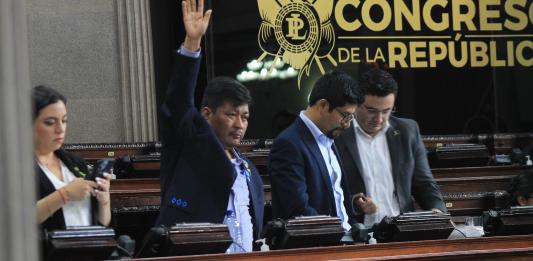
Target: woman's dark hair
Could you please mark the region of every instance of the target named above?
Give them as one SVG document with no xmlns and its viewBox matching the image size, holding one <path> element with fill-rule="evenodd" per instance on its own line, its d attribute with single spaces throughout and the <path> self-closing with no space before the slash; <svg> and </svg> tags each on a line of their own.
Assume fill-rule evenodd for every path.
<svg viewBox="0 0 533 261">
<path fill-rule="evenodd" d="M 33 119 L 37 118 L 37 117 L 42 109 L 51 104 L 61 101 L 66 105 L 67 101 L 65 97 L 60 93 L 54 89 L 49 87 L 40 85 L 33 88 L 32 92 L 33 112 Z"/>
<path fill-rule="evenodd" d="M 514 205 L 518 205 L 517 198 L 519 197 L 530 198 L 533 194 L 533 170 L 528 170 L 516 176 L 512 179 L 511 186 L 508 192 L 511 197 L 511 201 L 510 204 Z"/>
</svg>

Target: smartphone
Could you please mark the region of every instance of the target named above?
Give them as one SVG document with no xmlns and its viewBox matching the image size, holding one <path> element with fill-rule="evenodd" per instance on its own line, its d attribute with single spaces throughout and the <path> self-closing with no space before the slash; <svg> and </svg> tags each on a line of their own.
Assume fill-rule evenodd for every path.
<svg viewBox="0 0 533 261">
<path fill-rule="evenodd" d="M 90 180 L 95 181 L 96 177 L 103 178 L 103 173 L 105 172 L 110 173 L 112 168 L 113 168 L 114 163 L 114 159 L 102 159 L 97 161 L 94 165 L 92 169 L 89 173 L 85 178 L 86 180 Z"/>
</svg>

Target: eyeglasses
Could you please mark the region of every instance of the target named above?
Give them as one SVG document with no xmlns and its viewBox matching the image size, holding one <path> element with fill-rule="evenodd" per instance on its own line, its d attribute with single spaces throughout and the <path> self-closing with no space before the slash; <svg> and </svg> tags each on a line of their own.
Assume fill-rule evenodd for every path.
<svg viewBox="0 0 533 261">
<path fill-rule="evenodd" d="M 342 111 L 337 108 L 334 109 L 342 116 L 341 122 L 344 123 L 345 123 L 349 122 L 355 118 L 355 117 L 353 113 L 345 112 Z"/>
<path fill-rule="evenodd" d="M 395 113 L 395 108 L 382 110 L 378 110 L 374 108 L 366 107 L 368 106 L 364 105 L 363 106 L 369 115 L 370 114 L 371 116 L 375 116 L 380 113 L 385 117 L 387 117 L 394 113 Z"/>
</svg>

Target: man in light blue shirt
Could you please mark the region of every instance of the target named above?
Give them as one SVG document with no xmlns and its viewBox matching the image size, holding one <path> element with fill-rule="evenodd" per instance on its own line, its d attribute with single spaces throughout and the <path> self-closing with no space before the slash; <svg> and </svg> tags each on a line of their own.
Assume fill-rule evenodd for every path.
<svg viewBox="0 0 533 261">
<path fill-rule="evenodd" d="M 301 216 L 323 215 L 338 216 L 342 221 L 343 228 L 348 232 L 351 228 L 350 222 L 352 214 L 349 197 L 349 190 L 345 181 L 344 174 L 333 140 L 343 130 L 349 127 L 355 111 L 357 96 L 357 83 L 348 75 L 340 71 L 332 71 L 322 76 L 315 84 L 309 98 L 309 105 L 306 110 L 301 112 L 295 122 L 280 134 L 274 141 L 269 160 L 269 172 L 272 185 L 272 200 L 273 218 L 281 218 L 286 219 Z"/>
</svg>

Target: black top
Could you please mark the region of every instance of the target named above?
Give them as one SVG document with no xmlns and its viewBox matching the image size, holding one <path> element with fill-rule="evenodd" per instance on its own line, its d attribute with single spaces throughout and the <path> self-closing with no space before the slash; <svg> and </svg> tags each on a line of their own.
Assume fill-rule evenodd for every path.
<svg viewBox="0 0 533 261">
<path fill-rule="evenodd" d="M 76 177 L 81 177 L 84 175 L 79 172 L 88 173 L 87 165 L 83 159 L 68 152 L 63 149 L 60 149 L 54 152 L 59 158 Z M 41 168 L 35 162 L 35 168 L 38 180 L 38 191 L 39 199 L 41 199 L 56 191 L 56 189 Z M 65 229 L 65 222 L 62 207 L 40 225 L 43 230 Z M 92 224 L 96 224 L 97 219 L 96 215 L 97 211 L 92 211 Z M 95 209 L 97 204 L 96 200 L 93 196 L 91 199 L 91 209 Z"/>
</svg>

